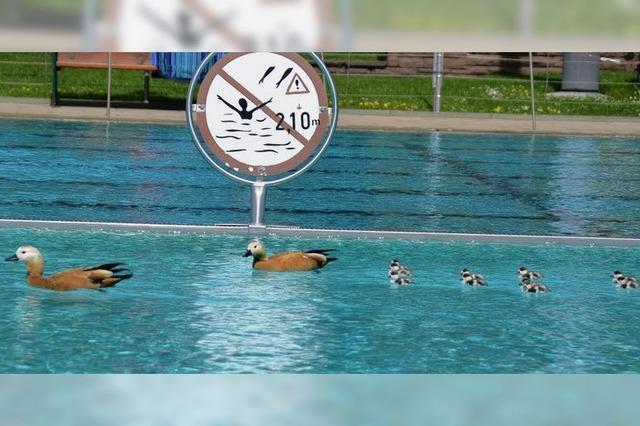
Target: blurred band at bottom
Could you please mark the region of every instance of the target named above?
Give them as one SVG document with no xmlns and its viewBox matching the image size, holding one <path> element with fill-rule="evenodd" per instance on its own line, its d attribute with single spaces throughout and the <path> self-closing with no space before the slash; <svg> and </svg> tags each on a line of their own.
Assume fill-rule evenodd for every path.
<svg viewBox="0 0 640 426">
<path fill-rule="evenodd" d="M 75 425 L 234 425 L 422 425 L 427 424 L 450 425 L 487 425 L 516 424 L 520 426 L 547 425 L 634 425 L 640 414 L 640 409 L 634 397 L 621 399 L 620 395 L 635 395 L 640 379 L 637 375 L 342 375 L 212 375 L 174 376 L 170 375 L 136 376 L 113 375 L 89 376 L 4 375 L 0 377 L 0 426 Z"/>
</svg>

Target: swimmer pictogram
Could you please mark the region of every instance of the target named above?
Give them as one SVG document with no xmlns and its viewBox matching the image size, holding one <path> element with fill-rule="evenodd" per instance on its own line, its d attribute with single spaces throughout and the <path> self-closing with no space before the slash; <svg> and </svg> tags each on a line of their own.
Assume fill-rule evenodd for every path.
<svg viewBox="0 0 640 426">
<path fill-rule="evenodd" d="M 229 107 L 239 114 L 240 118 L 244 120 L 252 120 L 254 112 L 262 108 L 273 101 L 273 98 L 272 98 L 250 110 L 247 110 L 248 106 L 248 101 L 244 98 L 240 98 L 238 102 L 241 109 L 236 108 L 235 106 L 228 102 L 219 95 L 216 97 Z"/>
</svg>

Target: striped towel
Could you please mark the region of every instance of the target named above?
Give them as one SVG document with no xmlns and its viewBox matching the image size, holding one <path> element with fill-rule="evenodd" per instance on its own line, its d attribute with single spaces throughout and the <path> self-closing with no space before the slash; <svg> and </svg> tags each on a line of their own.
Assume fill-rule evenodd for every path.
<svg viewBox="0 0 640 426">
<path fill-rule="evenodd" d="M 162 77 L 169 79 L 182 79 L 190 80 L 193 76 L 197 68 L 208 54 L 207 52 L 154 52 L 152 55 L 152 63 L 158 67 L 159 73 Z M 216 53 L 214 60 L 204 71 L 200 76 L 200 83 L 211 66 L 225 54 L 222 53 Z"/>
</svg>

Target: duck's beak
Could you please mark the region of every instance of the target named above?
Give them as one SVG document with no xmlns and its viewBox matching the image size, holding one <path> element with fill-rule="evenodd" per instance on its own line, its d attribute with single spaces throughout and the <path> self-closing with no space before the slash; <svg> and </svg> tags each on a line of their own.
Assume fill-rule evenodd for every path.
<svg viewBox="0 0 640 426">
<path fill-rule="evenodd" d="M 6 258 L 5 261 L 18 261 L 19 259 L 16 254 L 15 254 L 11 256 Z"/>
<path fill-rule="evenodd" d="M 246 251 L 243 255 L 242 257 L 247 257 L 252 256 L 252 252 L 250 250 L 246 250 Z"/>
</svg>

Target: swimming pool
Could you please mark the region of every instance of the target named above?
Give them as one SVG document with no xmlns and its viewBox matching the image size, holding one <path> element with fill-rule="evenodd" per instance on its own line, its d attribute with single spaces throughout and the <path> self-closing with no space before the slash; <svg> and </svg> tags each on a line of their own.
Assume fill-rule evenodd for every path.
<svg viewBox="0 0 640 426">
<path fill-rule="evenodd" d="M 268 191 L 266 223 L 318 228 L 626 237 L 640 237 L 640 177 L 634 171 L 640 169 L 640 140 L 633 138 L 575 137 L 473 134 L 351 132 L 341 131 L 317 165 L 299 179 Z M 247 223 L 249 215 L 249 191 L 212 170 L 196 151 L 184 125 L 111 124 L 78 122 L 0 120 L 0 192 L 0 218 L 196 224 Z"/>
<path fill-rule="evenodd" d="M 62 294 L 28 287 L 24 282 L 24 264 L 0 263 L 0 373 L 216 373 L 220 372 L 357 373 L 603 373 L 640 372 L 640 324 L 635 318 L 640 306 L 640 292 L 617 290 L 609 280 L 612 267 L 637 273 L 640 257 L 637 248 L 594 246 L 482 244 L 426 241 L 286 238 L 270 236 L 263 239 L 271 252 L 289 249 L 336 248 L 339 260 L 317 273 L 270 273 L 251 270 L 250 261 L 241 257 L 246 247 L 246 236 L 143 232 L 107 232 L 0 229 L 0 244 L 9 256 L 19 244 L 31 243 L 43 251 L 49 273 L 74 266 L 121 260 L 129 263 L 136 277 L 104 293 L 86 290 Z M 521 294 L 515 270 L 521 263 L 544 272 L 552 291 L 547 294 Z M 406 287 L 391 286 L 385 276 L 390 257 L 397 256 L 414 270 L 416 285 Z M 459 269 L 465 266 L 488 277 L 488 288 L 464 288 L 457 282 Z"/>
</svg>

